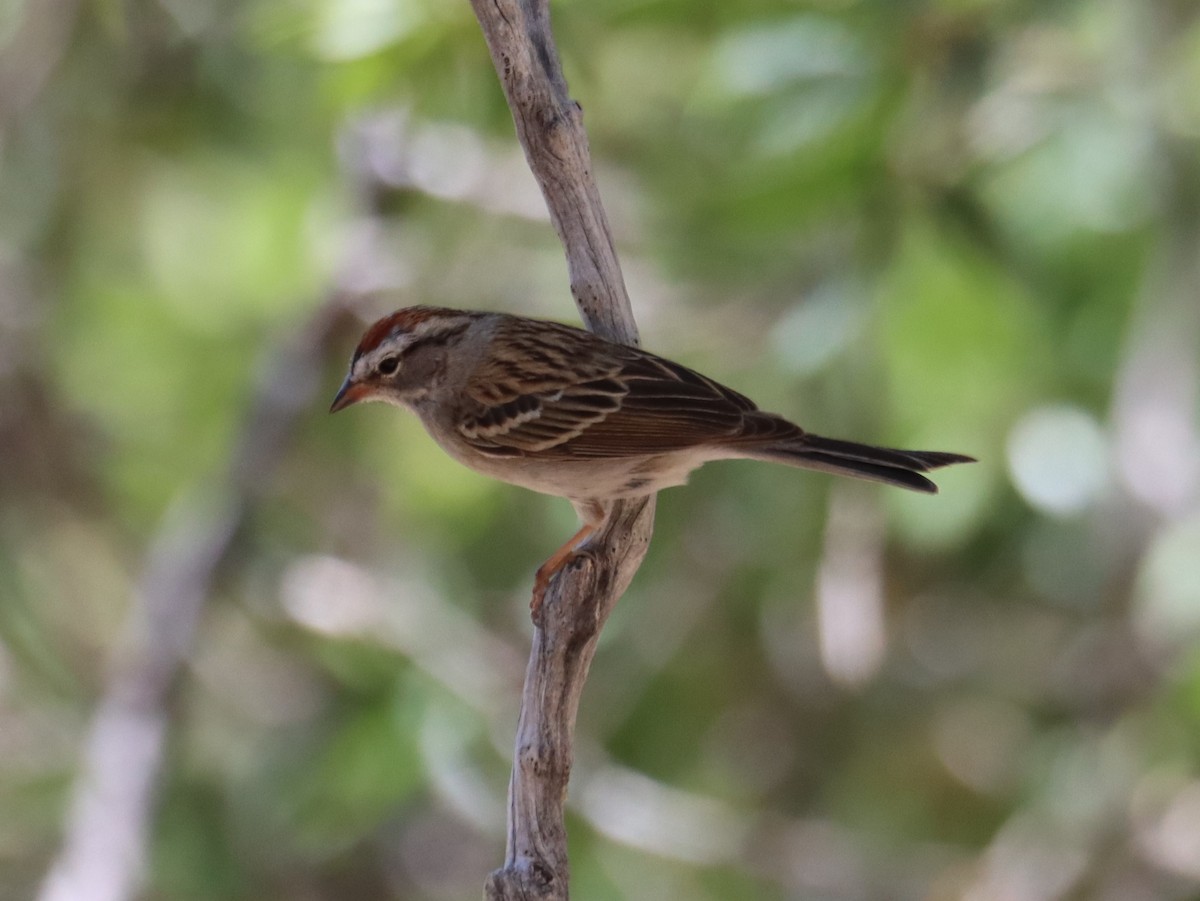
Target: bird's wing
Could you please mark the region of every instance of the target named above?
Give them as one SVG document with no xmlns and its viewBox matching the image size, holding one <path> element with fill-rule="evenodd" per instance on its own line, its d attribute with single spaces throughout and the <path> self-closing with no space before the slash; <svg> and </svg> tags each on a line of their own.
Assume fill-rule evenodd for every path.
<svg viewBox="0 0 1200 901">
<path fill-rule="evenodd" d="M 469 399 L 458 423 L 460 433 L 478 452 L 496 456 L 521 456 L 532 453 L 544 458 L 581 459 L 664 453 L 705 444 L 791 437 L 800 430 L 773 415 L 761 413 L 748 398 L 683 366 L 632 347 L 613 345 L 587 332 L 563 326 L 546 333 L 511 327 L 495 339 L 514 352 L 487 360 L 470 378 L 466 393 Z"/>
</svg>

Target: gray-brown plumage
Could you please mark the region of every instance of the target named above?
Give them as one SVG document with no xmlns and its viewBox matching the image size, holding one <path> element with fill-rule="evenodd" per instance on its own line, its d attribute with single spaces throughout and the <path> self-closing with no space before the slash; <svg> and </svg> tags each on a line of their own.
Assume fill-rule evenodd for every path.
<svg viewBox="0 0 1200 901">
<path fill-rule="evenodd" d="M 585 526 L 551 561 L 557 566 L 604 519 L 614 500 L 648 494 L 685 481 L 690 471 L 714 459 L 757 459 L 886 483 L 933 494 L 938 488 L 923 473 L 973 458 L 953 453 L 889 449 L 813 435 L 779 415 L 761 411 L 749 398 L 686 367 L 634 347 L 614 344 L 578 328 L 515 316 L 418 306 L 400 310 L 370 326 L 356 349 L 348 375 L 332 405 L 334 412 L 359 401 L 382 400 L 414 410 L 437 443 L 463 464 L 501 480 L 572 500 Z"/>
</svg>

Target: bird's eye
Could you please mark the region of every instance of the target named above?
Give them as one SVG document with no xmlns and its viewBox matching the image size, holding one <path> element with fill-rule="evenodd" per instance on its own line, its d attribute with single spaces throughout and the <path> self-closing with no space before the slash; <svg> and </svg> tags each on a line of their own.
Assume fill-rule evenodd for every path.
<svg viewBox="0 0 1200 901">
<path fill-rule="evenodd" d="M 382 375 L 389 376 L 395 373 L 399 367 L 399 361 L 397 357 L 393 356 L 389 356 L 381 360 L 377 366 L 377 371 Z"/>
</svg>

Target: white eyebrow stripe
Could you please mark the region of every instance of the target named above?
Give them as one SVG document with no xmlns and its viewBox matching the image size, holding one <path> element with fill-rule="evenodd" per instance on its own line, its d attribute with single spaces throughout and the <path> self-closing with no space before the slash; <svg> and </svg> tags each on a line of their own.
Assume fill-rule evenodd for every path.
<svg viewBox="0 0 1200 901">
<path fill-rule="evenodd" d="M 413 343 L 416 337 L 413 333 L 401 333 L 360 358 L 355 365 L 355 375 L 361 377 L 374 370 L 382 359 L 386 357 L 401 354 Z"/>
</svg>

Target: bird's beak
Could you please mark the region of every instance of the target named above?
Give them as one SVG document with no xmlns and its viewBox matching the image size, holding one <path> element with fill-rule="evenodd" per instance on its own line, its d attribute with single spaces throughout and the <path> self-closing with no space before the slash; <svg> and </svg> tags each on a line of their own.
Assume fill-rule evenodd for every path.
<svg viewBox="0 0 1200 901">
<path fill-rule="evenodd" d="M 335 413 L 365 399 L 368 393 L 367 385 L 353 382 L 351 377 L 347 376 L 336 394 L 330 407 L 329 413 Z"/>
</svg>

